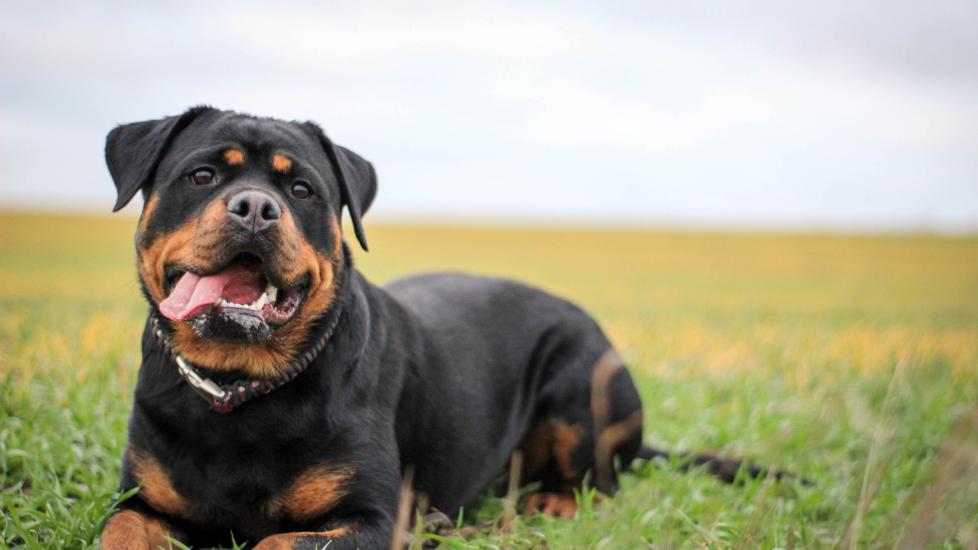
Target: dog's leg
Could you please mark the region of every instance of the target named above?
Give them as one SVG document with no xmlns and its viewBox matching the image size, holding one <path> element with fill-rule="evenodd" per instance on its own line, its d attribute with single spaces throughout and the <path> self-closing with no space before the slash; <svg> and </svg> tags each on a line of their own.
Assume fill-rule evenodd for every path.
<svg viewBox="0 0 978 550">
<path fill-rule="evenodd" d="M 342 527 L 316 532 L 300 532 L 284 533 L 270 536 L 260 541 L 254 550 L 331 550 L 377 548 L 385 548 L 389 547 L 392 534 L 392 527 L 389 523 L 385 525 L 374 524 L 366 527 L 361 523 L 357 523 L 355 528 Z"/>
<path fill-rule="evenodd" d="M 541 492 L 530 495 L 525 504 L 525 511 L 569 518 L 578 510 L 573 490 L 580 489 L 586 472 L 590 472 L 590 483 L 603 493 L 612 494 L 617 488 L 616 458 L 625 467 L 635 458 L 641 443 L 642 421 L 641 403 L 631 378 L 614 349 L 609 349 L 595 361 L 584 354 L 570 361 L 558 377 L 550 382 L 550 393 L 543 417 L 537 419 L 533 429 L 525 436 L 521 445 L 525 458 L 522 483 L 541 482 Z M 581 387 L 589 388 L 588 402 L 581 398 Z"/>
<path fill-rule="evenodd" d="M 110 518 L 102 532 L 100 546 L 101 550 L 154 550 L 158 548 L 171 549 L 170 539 L 179 541 L 182 537 L 181 533 L 169 526 L 165 520 L 150 514 L 131 509 L 127 509 L 118 512 Z"/>
<path fill-rule="evenodd" d="M 521 447 L 524 457 L 520 480 L 521 485 L 536 482 L 540 482 L 540 490 L 528 496 L 524 505 L 524 513 L 530 513 L 538 511 L 548 515 L 569 518 L 576 514 L 577 508 L 573 489 L 580 488 L 584 471 L 588 469 L 590 459 L 582 459 L 580 449 L 590 447 L 584 440 L 588 426 L 584 423 L 571 423 L 562 418 L 549 417 L 538 420 L 534 429 L 524 437 Z"/>
</svg>

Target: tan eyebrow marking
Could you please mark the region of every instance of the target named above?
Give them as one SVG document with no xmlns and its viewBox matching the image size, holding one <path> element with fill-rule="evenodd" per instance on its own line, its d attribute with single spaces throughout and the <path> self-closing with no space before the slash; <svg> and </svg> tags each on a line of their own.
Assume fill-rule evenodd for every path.
<svg viewBox="0 0 978 550">
<path fill-rule="evenodd" d="M 272 166 L 274 171 L 281 173 L 286 173 L 290 171 L 292 166 L 292 160 L 285 156 L 281 154 L 275 154 L 272 158 Z"/>
<path fill-rule="evenodd" d="M 242 164 L 244 161 L 244 153 L 239 149 L 231 148 L 224 151 L 224 159 L 228 164 L 233 166 Z"/>
</svg>

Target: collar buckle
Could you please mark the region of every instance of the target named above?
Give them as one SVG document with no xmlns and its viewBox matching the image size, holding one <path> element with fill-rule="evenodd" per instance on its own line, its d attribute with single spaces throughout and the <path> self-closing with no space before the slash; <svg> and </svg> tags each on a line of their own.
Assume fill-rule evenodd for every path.
<svg viewBox="0 0 978 550">
<path fill-rule="evenodd" d="M 192 388 L 204 399 L 209 402 L 222 402 L 226 400 L 227 392 L 209 378 L 204 378 L 188 363 L 179 354 L 175 354 L 175 359 L 179 372 Z"/>
</svg>

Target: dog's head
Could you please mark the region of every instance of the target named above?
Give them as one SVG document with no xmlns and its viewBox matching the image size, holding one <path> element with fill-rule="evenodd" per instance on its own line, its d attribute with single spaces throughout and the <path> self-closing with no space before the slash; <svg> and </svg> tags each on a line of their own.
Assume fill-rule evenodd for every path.
<svg viewBox="0 0 978 550">
<path fill-rule="evenodd" d="M 313 323 L 331 307 L 336 295 L 337 276 L 344 267 L 344 252 L 340 224 L 342 207 L 347 207 L 359 243 L 368 248 L 360 220 L 376 193 L 376 175 L 370 163 L 348 150 L 333 144 L 315 124 L 282 121 L 199 107 L 178 116 L 123 125 L 109 132 L 106 145 L 106 160 L 119 195 L 114 210 L 122 208 L 141 190 L 145 200 L 136 236 L 138 270 L 147 298 L 173 325 L 172 344 L 186 359 L 213 370 L 241 369 L 254 376 L 272 376 L 289 361 L 308 336 Z"/>
</svg>

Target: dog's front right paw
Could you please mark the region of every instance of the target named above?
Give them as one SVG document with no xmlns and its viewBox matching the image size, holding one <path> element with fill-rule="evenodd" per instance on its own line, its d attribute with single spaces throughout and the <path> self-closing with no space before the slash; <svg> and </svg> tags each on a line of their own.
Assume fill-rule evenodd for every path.
<svg viewBox="0 0 978 550">
<path fill-rule="evenodd" d="M 174 536 L 161 520 L 133 510 L 125 510 L 115 514 L 110 518 L 102 532 L 100 546 L 101 550 L 155 550 L 159 548 L 170 549 L 170 539 Z"/>
</svg>

